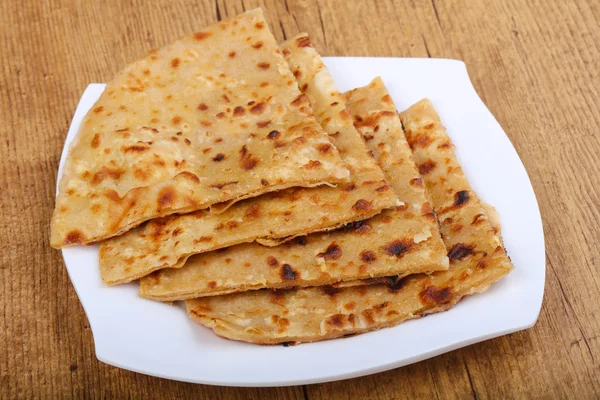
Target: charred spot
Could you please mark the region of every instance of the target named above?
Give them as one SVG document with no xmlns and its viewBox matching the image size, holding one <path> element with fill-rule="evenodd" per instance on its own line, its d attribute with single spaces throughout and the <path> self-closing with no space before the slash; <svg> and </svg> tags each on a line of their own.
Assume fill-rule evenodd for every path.
<svg viewBox="0 0 600 400">
<path fill-rule="evenodd" d="M 270 139 L 276 139 L 280 136 L 280 132 L 276 130 L 273 130 L 269 132 L 267 136 Z"/>
<path fill-rule="evenodd" d="M 455 201 L 452 207 L 456 207 L 456 208 L 460 207 L 468 202 L 470 198 L 468 191 L 464 190 L 456 193 L 454 197 L 455 197 Z"/>
<path fill-rule="evenodd" d="M 216 162 L 218 162 L 222 161 L 225 157 L 225 155 L 221 153 L 219 153 L 213 157 L 212 160 Z"/>
<path fill-rule="evenodd" d="M 257 64 L 258 67 L 262 69 L 269 69 L 270 67 L 270 63 L 265 62 L 261 62 Z"/>
<path fill-rule="evenodd" d="M 419 297 L 422 303 L 425 304 L 437 305 L 446 303 L 451 300 L 451 287 L 442 288 L 435 286 L 429 286 L 424 290 L 419 293 Z"/>
<path fill-rule="evenodd" d="M 261 185 L 264 186 L 268 186 L 269 184 L 268 180 L 264 179 L 261 179 Z"/>
<path fill-rule="evenodd" d="M 256 126 L 259 128 L 263 128 L 267 126 L 271 123 L 271 120 L 267 120 L 269 121 L 260 121 L 256 123 Z"/>
<path fill-rule="evenodd" d="M 359 199 L 352 207 L 355 211 L 368 211 L 372 209 L 372 202 L 363 199 Z"/>
<path fill-rule="evenodd" d="M 291 265 L 287 264 L 283 264 L 281 268 L 280 275 L 282 280 L 294 280 L 298 278 L 299 277 L 299 273 L 292 268 Z"/>
<path fill-rule="evenodd" d="M 428 160 L 418 166 L 419 173 L 422 175 L 428 174 L 428 173 L 435 168 L 436 164 L 435 162 L 431 160 Z"/>
<path fill-rule="evenodd" d="M 336 101 L 334 102 L 333 102 L 329 105 L 332 106 L 336 106 L 340 103 Z"/>
<path fill-rule="evenodd" d="M 301 77 L 302 75 L 302 71 L 301 73 L 300 69 L 297 69 L 293 71 L 294 78 L 295 76 L 297 79 Z"/>
<path fill-rule="evenodd" d="M 252 156 L 253 155 L 249 153 L 246 145 L 243 145 L 239 152 L 240 156 L 240 165 L 243 169 L 248 171 L 249 170 L 253 169 L 258 164 L 258 160 Z"/>
<path fill-rule="evenodd" d="M 86 239 L 85 235 L 79 230 L 73 230 L 68 232 L 65 238 L 63 243 L 66 245 L 75 244 L 82 244 Z"/>
<path fill-rule="evenodd" d="M 387 285 L 390 292 L 395 293 L 399 292 L 406 285 L 408 277 L 401 278 L 395 277 L 390 277 L 388 278 L 389 280 Z"/>
<path fill-rule="evenodd" d="M 474 246 L 461 243 L 459 243 L 452 246 L 448 253 L 448 256 L 450 260 L 459 260 L 464 258 L 472 254 L 474 250 Z"/>
<path fill-rule="evenodd" d="M 377 304 L 373 307 L 379 311 L 381 311 L 385 308 L 389 306 L 391 303 L 388 301 L 384 301 L 384 302 Z"/>
<path fill-rule="evenodd" d="M 259 102 L 261 103 L 256 104 L 250 108 L 250 112 L 256 115 L 258 115 L 264 112 L 266 108 L 266 104 L 263 102 Z"/>
<path fill-rule="evenodd" d="M 351 231 L 357 234 L 363 234 L 369 232 L 372 228 L 372 227 L 368 222 L 364 221 L 356 221 L 348 223 L 345 226 L 339 230 L 343 231 L 342 232 L 346 233 Z"/>
<path fill-rule="evenodd" d="M 91 147 L 93 148 L 97 148 L 100 146 L 101 140 L 101 135 L 98 133 L 96 133 L 93 138 L 91 142 Z"/>
<path fill-rule="evenodd" d="M 240 106 L 238 106 L 234 108 L 233 112 L 233 116 L 241 116 L 245 115 L 245 111 L 244 107 Z"/>
<path fill-rule="evenodd" d="M 310 37 L 308 36 L 304 36 L 297 39 L 296 42 L 297 47 L 306 47 L 311 45 Z"/>
<path fill-rule="evenodd" d="M 374 262 L 377 258 L 375 253 L 372 251 L 365 250 L 360 253 L 360 257 L 363 262 L 370 263 Z"/>
<path fill-rule="evenodd" d="M 268 256 L 266 260 L 267 264 L 272 267 L 275 267 L 279 265 L 278 259 L 273 256 Z"/>
<path fill-rule="evenodd" d="M 307 90 L 309 85 L 307 84 L 309 83 L 304 83 L 301 88 L 301 91 L 304 92 Z"/>
<path fill-rule="evenodd" d="M 255 49 L 259 49 L 263 46 L 263 42 L 260 42 L 260 41 L 256 43 L 251 46 L 252 47 Z"/>
<path fill-rule="evenodd" d="M 317 256 L 319 258 L 323 258 L 326 260 L 336 260 L 342 257 L 342 250 L 340 246 L 335 242 L 332 242 L 323 253 L 318 253 Z"/>
<path fill-rule="evenodd" d="M 159 193 L 158 202 L 158 208 L 161 209 L 166 208 L 170 206 L 175 202 L 176 194 L 175 190 L 172 186 L 169 186 L 162 188 Z"/>
<path fill-rule="evenodd" d="M 298 236 L 293 239 L 293 242 L 298 245 L 304 246 L 307 244 L 307 240 L 306 236 Z"/>
<path fill-rule="evenodd" d="M 211 36 L 212 34 L 212 32 L 195 32 L 193 36 L 194 36 L 194 39 L 198 41 L 203 40 Z"/>
<path fill-rule="evenodd" d="M 329 153 L 333 148 L 332 144 L 324 143 L 323 144 L 319 144 L 317 147 L 317 149 L 320 153 L 325 154 Z"/>
<path fill-rule="evenodd" d="M 328 285 L 324 285 L 326 286 L 322 286 L 322 292 L 331 297 L 333 297 L 342 291 L 338 288 Z"/>
<path fill-rule="evenodd" d="M 386 244 L 383 248 L 383 250 L 386 254 L 400 258 L 410 251 L 412 247 L 412 241 L 406 240 L 402 240 L 398 239 Z"/>
</svg>

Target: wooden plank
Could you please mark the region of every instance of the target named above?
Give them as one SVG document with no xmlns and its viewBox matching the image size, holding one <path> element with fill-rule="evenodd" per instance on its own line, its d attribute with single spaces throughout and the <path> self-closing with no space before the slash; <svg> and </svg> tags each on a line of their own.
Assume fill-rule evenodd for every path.
<svg viewBox="0 0 600 400">
<path fill-rule="evenodd" d="M 592 1 L 551 2 L 519 0 L 404 0 L 400 1 L 270 0 L 160 0 L 150 3 L 127 1 L 41 0 L 37 2 L 0 1 L 0 52 L 3 56 L 0 73 L 0 243 L 5 245 L 0 257 L 0 283 L 3 312 L 0 329 L 0 397 L 91 397 L 224 398 L 340 399 L 551 397 L 597 397 L 600 393 L 600 301 L 600 278 L 597 273 L 600 260 L 600 216 L 599 111 L 600 3 Z M 464 59 L 476 89 L 514 143 L 532 179 L 544 220 L 548 260 L 546 294 L 537 327 L 472 346 L 410 366 L 353 380 L 302 387 L 262 389 L 223 388 L 187 384 L 144 376 L 104 365 L 95 359 L 91 331 L 58 253 L 48 246 L 48 226 L 53 204 L 56 170 L 67 128 L 80 95 L 88 83 L 106 81 L 127 62 L 189 31 L 257 6 L 263 7 L 278 41 L 306 30 L 323 55 L 440 57 Z"/>
</svg>

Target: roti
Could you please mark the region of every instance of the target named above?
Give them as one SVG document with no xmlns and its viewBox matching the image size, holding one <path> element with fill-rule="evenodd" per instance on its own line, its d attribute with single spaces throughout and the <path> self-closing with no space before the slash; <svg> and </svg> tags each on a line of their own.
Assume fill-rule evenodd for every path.
<svg viewBox="0 0 600 400">
<path fill-rule="evenodd" d="M 51 245 L 57 247 L 91 243 L 123 233 L 149 219 L 206 208 L 215 203 L 235 201 L 290 187 L 301 186 L 309 187 L 346 181 L 349 173 L 340 159 L 338 152 L 314 117 L 266 24 L 260 8 L 211 26 L 155 51 L 126 67 L 109 83 L 99 99 L 86 116 L 68 154 L 51 224 Z"/>
<path fill-rule="evenodd" d="M 455 156 L 453 146 L 432 105 L 428 100 L 423 100 L 401 114 L 407 138 L 426 185 L 426 190 L 438 215 L 441 230 L 450 261 L 449 270 L 426 275 L 422 274 L 408 276 L 400 280 L 391 279 L 388 283 L 340 288 L 320 287 L 278 291 L 264 290 L 195 299 L 185 301 L 187 311 L 192 319 L 214 330 L 217 335 L 230 339 L 266 344 L 319 341 L 394 326 L 406 320 L 449 309 L 465 296 L 485 291 L 490 285 L 510 272 L 513 268 L 499 236 L 488 218 L 481 202 L 468 183 Z"/>
<path fill-rule="evenodd" d="M 384 209 L 396 207 L 398 199 L 377 163 L 371 156 L 345 107 L 345 100 L 336 88 L 333 80 L 314 49 L 307 45 L 298 47 L 298 43 L 307 43 L 300 37 L 282 47 L 288 60 L 302 57 L 300 63 L 294 65 L 294 74 L 304 92 L 302 98 L 303 106 L 309 107 L 309 99 L 313 99 L 316 119 L 322 124 L 335 147 L 330 144 L 321 147 L 320 151 L 326 154 L 336 147 L 350 173 L 349 182 L 332 187 L 325 187 L 309 189 L 299 188 L 273 193 L 240 202 L 219 213 L 198 212 L 183 216 L 171 217 L 153 221 L 120 237 L 112 239 L 102 245 L 100 253 L 100 265 L 102 278 L 106 284 L 122 283 L 143 277 L 156 270 L 182 267 L 189 256 L 255 240 L 271 245 L 280 244 L 279 238 L 289 239 L 298 236 L 339 227 L 349 222 L 362 221 L 380 213 Z M 218 254 L 209 256 L 214 264 L 227 264 L 227 259 L 234 259 L 236 265 L 253 262 L 257 265 L 263 265 L 263 260 L 259 261 L 251 256 Z M 245 270 L 237 279 L 241 280 L 249 274 Z M 435 268 L 429 263 L 424 268 Z M 307 255 L 308 259 L 314 258 L 314 254 Z M 289 49 L 295 46 L 293 54 Z"/>
<path fill-rule="evenodd" d="M 354 119 L 362 121 L 358 128 L 363 137 L 368 139 L 375 157 L 381 166 L 395 193 L 399 195 L 399 205 L 365 221 L 350 224 L 339 230 L 302 236 L 277 247 L 266 247 L 253 243 L 239 245 L 220 251 L 192 256 L 181 269 L 162 269 L 140 280 L 140 296 L 156 300 L 169 301 L 268 288 L 283 288 L 317 286 L 342 282 L 346 286 L 362 284 L 361 279 L 430 272 L 448 269 L 446 250 L 440 236 L 435 215 L 425 197 L 424 188 L 404 135 L 396 109 L 382 81 L 378 78 L 369 85 L 348 93 L 345 97 L 335 99 L 350 112 Z M 312 104 L 314 112 L 318 115 L 332 102 L 320 102 Z M 300 47 L 302 52 L 314 52 L 311 46 Z M 303 35 L 291 42 L 306 43 Z M 292 58 L 297 50 L 292 48 L 286 57 Z M 327 69 L 321 69 L 320 75 L 325 77 Z M 318 87 L 309 79 L 309 87 Z"/>
</svg>

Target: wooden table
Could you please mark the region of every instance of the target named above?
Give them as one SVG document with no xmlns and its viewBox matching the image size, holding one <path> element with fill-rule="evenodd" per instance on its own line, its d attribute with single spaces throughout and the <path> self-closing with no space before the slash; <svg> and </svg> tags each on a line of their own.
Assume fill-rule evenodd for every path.
<svg viewBox="0 0 600 400">
<path fill-rule="evenodd" d="M 0 321 L 0 398 L 27 397 L 99 397 L 265 399 L 333 399 L 565 397 L 572 392 L 580 399 L 600 396 L 600 253 L 599 249 L 600 191 L 600 68 L 600 1 L 480 0 L 329 1 L 321 0 L 285 1 L 195 0 L 127 1 L 5 0 L 0 3 L 0 219 L 2 314 Z M 89 82 L 105 82 L 126 63 L 183 34 L 257 6 L 263 6 L 278 41 L 304 30 L 311 33 L 314 45 L 325 55 L 440 57 L 464 59 L 477 90 L 510 137 L 530 174 L 544 218 L 547 250 L 547 277 L 545 298 L 539 321 L 533 329 L 491 340 L 400 369 L 348 381 L 299 387 L 254 389 L 213 387 L 163 380 L 118 369 L 96 361 L 89 323 L 70 283 L 59 252 L 49 247 L 49 222 L 53 208 L 57 165 L 65 136 L 78 99 Z"/>
</svg>

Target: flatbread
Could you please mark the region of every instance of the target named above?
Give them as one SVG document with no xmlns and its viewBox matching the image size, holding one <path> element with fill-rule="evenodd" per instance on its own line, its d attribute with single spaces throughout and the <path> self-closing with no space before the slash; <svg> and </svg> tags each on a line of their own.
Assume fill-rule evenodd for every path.
<svg viewBox="0 0 600 400">
<path fill-rule="evenodd" d="M 265 290 L 189 300 L 185 302 L 188 313 L 196 321 L 214 330 L 216 334 L 226 338 L 264 344 L 319 341 L 394 326 L 406 320 L 449 309 L 465 296 L 487 290 L 491 284 L 509 273 L 513 267 L 498 236 L 485 213 L 480 201 L 469 185 L 454 155 L 453 146 L 429 100 L 423 100 L 401 114 L 407 138 L 413 149 L 414 159 L 420 167 L 428 192 L 438 213 L 441 230 L 450 260 L 450 269 L 430 275 L 412 275 L 399 280 L 392 280 L 388 283 L 344 288 L 319 287 L 303 289 L 273 291 Z"/>
<path fill-rule="evenodd" d="M 192 256 L 181 269 L 162 269 L 140 280 L 140 296 L 156 300 L 169 301 L 266 288 L 282 288 L 316 286 L 344 281 L 345 286 L 359 284 L 359 279 L 430 272 L 448 269 L 446 250 L 440 236 L 435 215 L 425 197 L 424 188 L 404 135 L 396 109 L 380 78 L 368 85 L 347 94 L 348 103 L 342 98 L 336 99 L 340 104 L 347 107 L 351 115 L 364 122 L 357 125 L 362 136 L 369 139 L 374 156 L 379 162 L 394 191 L 400 195 L 400 205 L 368 220 L 350 224 L 343 229 L 327 233 L 317 233 L 297 238 L 280 246 L 269 248 L 252 243 L 235 246 L 221 251 Z M 312 106 L 317 115 L 330 106 L 325 102 L 315 102 Z"/>
<path fill-rule="evenodd" d="M 311 189 L 297 188 L 270 194 L 238 203 L 219 214 L 201 212 L 155 220 L 120 237 L 109 240 L 101 246 L 100 257 L 101 276 L 106 284 L 113 284 L 125 282 L 140 278 L 156 270 L 169 267 L 176 268 L 181 267 L 190 255 L 202 253 L 258 239 L 270 245 L 269 239 L 288 238 L 342 226 L 346 223 L 366 219 L 379 213 L 384 209 L 396 206 L 398 200 L 377 163 L 370 156 L 367 148 L 344 106 L 344 98 L 337 90 L 331 77 L 313 47 L 300 47 L 299 51 L 310 51 L 312 59 L 294 72 L 305 92 L 303 100 L 308 107 L 308 98 L 317 99 L 312 105 L 319 111 L 315 116 L 323 125 L 350 172 L 349 182 L 332 187 L 324 187 Z M 333 149 L 333 145 L 321 146 L 322 153 L 327 153 Z M 228 256 L 218 253 L 222 256 L 210 256 L 225 263 Z"/>
<path fill-rule="evenodd" d="M 85 118 L 67 157 L 51 224 L 51 245 L 57 247 L 89 243 L 121 234 L 146 220 L 175 213 L 182 213 L 206 208 L 215 203 L 238 200 L 293 186 L 308 186 L 345 181 L 348 175 L 337 151 L 315 119 L 265 22 L 261 9 L 256 9 L 180 39 L 129 65 L 112 80 Z"/>
</svg>

